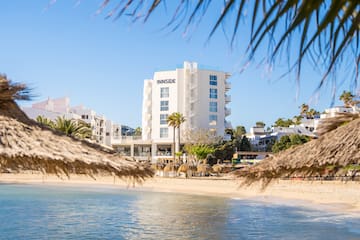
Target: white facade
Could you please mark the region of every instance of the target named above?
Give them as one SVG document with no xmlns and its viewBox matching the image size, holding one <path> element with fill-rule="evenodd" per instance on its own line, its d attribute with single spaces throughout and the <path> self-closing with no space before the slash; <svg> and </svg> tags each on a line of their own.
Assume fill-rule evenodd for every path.
<svg viewBox="0 0 360 240">
<path fill-rule="evenodd" d="M 325 109 L 324 113 L 320 115 L 320 118 L 329 118 L 337 116 L 338 113 L 351 113 L 355 112 L 354 108 L 351 107 L 337 106 L 332 108 L 326 109 Z"/>
<path fill-rule="evenodd" d="M 198 130 L 203 129 L 211 131 L 216 135 L 220 136 L 224 136 L 225 132 L 225 128 L 231 128 L 231 123 L 226 121 L 226 117 L 230 115 L 231 111 L 225 105 L 231 101 L 230 97 L 227 93 L 230 88 L 230 84 L 227 80 L 230 75 L 221 71 L 211 70 L 200 68 L 196 62 L 184 62 L 183 66 L 174 70 L 164 71 L 159 71 L 154 73 L 153 79 L 148 79 L 144 80 L 142 119 L 142 142 L 138 140 L 129 146 L 133 154 L 134 145 L 148 144 L 141 147 L 147 151 L 144 154 L 148 157 L 150 153 L 152 161 L 162 158 L 171 157 L 174 149 L 172 149 L 173 137 L 174 132 L 172 127 L 169 127 L 166 120 L 169 115 L 175 112 L 182 113 L 186 120 L 181 126 L 181 140 L 184 144 L 184 134 L 190 130 Z M 149 152 L 145 146 L 152 146 Z"/>
<path fill-rule="evenodd" d="M 84 121 L 90 125 L 92 132 L 93 141 L 100 144 L 110 146 L 112 145 L 113 138 L 117 136 L 116 128 L 117 124 L 113 123 L 114 122 L 108 120 L 102 115 L 97 114 L 94 110 L 81 106 L 71 107 L 70 104 L 70 99 L 66 97 L 62 97 L 64 98 L 50 99 L 50 98 L 44 101 L 32 104 L 32 107 L 24 107 L 22 108 L 29 118 L 35 119 L 40 116 L 54 120 L 59 117 L 63 117 L 66 119 L 80 119 Z"/>
<path fill-rule="evenodd" d="M 92 135 L 94 141 L 101 144 L 106 144 L 106 118 L 102 115 L 97 114 L 94 110 L 87 108 L 83 106 L 77 106 L 75 107 L 70 108 L 71 112 L 81 116 L 81 119 L 90 125 L 92 130 Z"/>
<path fill-rule="evenodd" d="M 224 136 L 224 131 L 226 127 L 231 127 L 231 123 L 226 121 L 226 117 L 232 113 L 225 105 L 231 101 L 230 96 L 225 93 L 230 89 L 230 85 L 227 81 L 229 74 L 219 71 L 203 69 L 199 68 L 197 63 L 189 62 L 184 62 L 183 67 L 168 71 L 159 71 L 154 73 L 153 79 L 144 81 L 143 112 L 142 126 L 143 134 L 143 140 L 151 140 L 157 143 L 167 142 L 172 142 L 173 136 L 173 129 L 167 125 L 166 120 L 167 116 L 175 112 L 179 112 L 184 115 L 186 120 L 181 127 L 181 135 L 188 130 L 205 129 L 212 131 L 217 135 Z"/>
</svg>

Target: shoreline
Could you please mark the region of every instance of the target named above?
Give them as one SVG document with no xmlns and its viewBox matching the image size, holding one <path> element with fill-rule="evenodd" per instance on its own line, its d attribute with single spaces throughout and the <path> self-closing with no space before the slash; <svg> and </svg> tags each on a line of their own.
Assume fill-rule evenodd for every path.
<svg viewBox="0 0 360 240">
<path fill-rule="evenodd" d="M 256 184 L 246 187 L 240 187 L 240 180 L 228 178 L 170 178 L 156 177 L 148 179 L 141 184 L 137 183 L 133 183 L 113 176 L 95 176 L 96 180 L 86 175 L 70 175 L 70 178 L 65 177 L 61 178 L 55 175 L 32 174 L 28 173 L 14 174 L 2 173 L 0 176 L 0 183 L 17 184 L 27 184 L 57 186 L 85 186 L 89 188 L 110 188 L 125 189 L 129 191 L 142 191 L 165 192 L 222 197 L 229 198 L 238 200 L 255 201 L 273 204 L 278 204 L 292 206 L 297 206 L 322 210 L 326 211 L 337 212 L 360 215 L 360 182 L 324 181 L 317 181 L 281 180 L 273 181 L 262 191 L 260 184 Z"/>
</svg>

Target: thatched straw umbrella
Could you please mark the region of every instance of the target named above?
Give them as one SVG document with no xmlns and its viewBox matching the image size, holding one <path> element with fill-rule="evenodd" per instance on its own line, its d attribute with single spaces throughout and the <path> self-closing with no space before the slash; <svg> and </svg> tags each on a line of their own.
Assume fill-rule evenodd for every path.
<svg viewBox="0 0 360 240">
<path fill-rule="evenodd" d="M 172 163 L 168 163 L 164 168 L 163 171 L 166 172 L 176 171 L 177 169 L 177 165 L 175 165 L 175 164 L 171 162 Z"/>
<path fill-rule="evenodd" d="M 190 169 L 188 164 L 182 164 L 178 169 L 178 173 L 183 172 L 183 173 L 187 173 L 188 170 L 189 172 L 189 168 Z"/>
<path fill-rule="evenodd" d="M 222 164 L 216 164 L 212 166 L 213 173 L 214 172 L 218 174 L 222 172 L 221 171 L 224 169 L 224 165 Z"/>
<path fill-rule="evenodd" d="M 172 162 L 169 163 L 165 166 L 163 170 L 164 176 L 169 176 L 176 177 L 177 175 L 177 173 L 178 165 L 177 165 Z"/>
<path fill-rule="evenodd" d="M 183 173 L 184 173 L 186 178 L 188 178 L 189 173 L 192 174 L 190 173 L 191 169 L 189 165 L 190 164 L 185 163 L 181 165 L 180 165 L 177 171 L 178 174 Z"/>
<path fill-rule="evenodd" d="M 249 184 L 255 181 L 262 180 L 266 185 L 273 179 L 285 177 L 312 177 L 325 175 L 326 169 L 333 169 L 333 174 L 348 166 L 360 164 L 360 119 L 354 120 L 342 126 L 342 121 L 334 119 L 330 119 L 326 121 L 334 122 L 337 121 L 341 126 L 303 145 L 291 148 L 267 158 L 258 164 L 238 171 L 235 174 L 245 179 L 244 183 Z M 351 116 L 349 115 L 352 119 L 357 117 L 355 115 Z M 326 123 L 327 126 L 335 126 L 331 124 Z"/>
<path fill-rule="evenodd" d="M 142 182 L 145 178 L 154 176 L 150 166 L 138 163 L 132 160 L 117 156 L 115 152 L 97 145 L 75 139 L 42 126 L 27 117 L 20 109 L 14 100 L 25 98 L 27 93 L 25 86 L 20 84 L 12 84 L 4 76 L 0 76 L 0 172 L 9 172 L 38 171 L 43 173 L 60 175 L 79 174 L 86 174 L 93 176 L 96 174 L 109 174 L 137 182 Z"/>
<path fill-rule="evenodd" d="M 197 173 L 198 173 L 203 176 L 209 173 L 212 169 L 209 164 L 199 164 L 197 167 Z"/>
</svg>

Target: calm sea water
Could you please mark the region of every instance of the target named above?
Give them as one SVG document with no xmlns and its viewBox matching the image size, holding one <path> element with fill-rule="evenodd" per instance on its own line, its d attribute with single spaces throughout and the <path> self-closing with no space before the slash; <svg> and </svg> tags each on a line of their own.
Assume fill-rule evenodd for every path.
<svg viewBox="0 0 360 240">
<path fill-rule="evenodd" d="M 360 239 L 360 218 L 302 208 L 280 205 L 204 196 L 197 196 L 181 194 L 131 191 L 111 188 L 104 189 L 75 187 L 62 187 L 38 185 L 22 185 L 0 184 L 0 239 L 302 239 Z"/>
</svg>

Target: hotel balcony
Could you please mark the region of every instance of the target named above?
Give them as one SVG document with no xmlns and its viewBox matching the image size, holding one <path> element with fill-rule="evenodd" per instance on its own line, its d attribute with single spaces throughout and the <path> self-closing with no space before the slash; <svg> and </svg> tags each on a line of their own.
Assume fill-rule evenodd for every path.
<svg viewBox="0 0 360 240">
<path fill-rule="evenodd" d="M 229 108 L 225 108 L 225 116 L 227 116 L 231 115 L 231 109 Z"/>
<path fill-rule="evenodd" d="M 231 102 L 231 96 L 229 95 L 225 95 L 225 102 L 227 103 Z"/>
<path fill-rule="evenodd" d="M 231 83 L 230 83 L 226 81 L 225 84 L 225 90 L 227 91 L 231 89 Z"/>
<path fill-rule="evenodd" d="M 142 136 L 113 136 L 111 139 L 111 143 L 112 145 L 123 144 L 131 144 L 135 142 L 136 141 L 140 142 L 141 140 L 142 142 Z"/>
<path fill-rule="evenodd" d="M 232 125 L 230 121 L 225 121 L 225 129 L 232 129 Z"/>
</svg>

